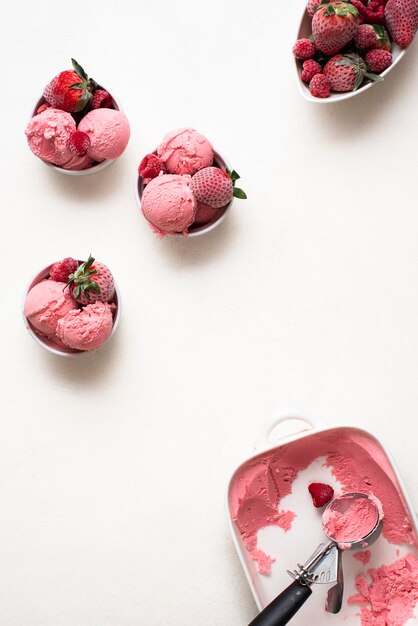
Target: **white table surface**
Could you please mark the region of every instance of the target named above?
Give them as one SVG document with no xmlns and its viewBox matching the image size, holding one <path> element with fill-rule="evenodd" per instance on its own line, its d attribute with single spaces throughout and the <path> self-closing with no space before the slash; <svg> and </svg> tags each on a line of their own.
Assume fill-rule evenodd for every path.
<svg viewBox="0 0 418 626">
<path fill-rule="evenodd" d="M 272 0 L 88 1 L 3 2 L 1 24 L 2 278 L 0 480 L 0 624 L 6 626 L 245 626 L 257 612 L 229 535 L 224 504 L 225 489 L 232 471 L 249 454 L 264 422 L 284 406 L 293 406 L 328 421 L 363 425 L 388 444 L 418 508 L 416 461 L 418 390 L 418 219 L 416 188 L 418 66 L 416 42 L 388 79 L 357 98 L 334 106 L 307 104 L 298 92 L 290 53 L 304 2 L 285 4 Z M 206 238 L 157 240 L 140 214 L 133 198 L 138 161 L 170 130 L 189 124 L 208 136 L 241 175 L 249 200 L 236 203 L 226 221 Z M 118 96 L 131 123 L 132 137 L 126 152 L 113 166 L 97 175 L 76 179 L 53 172 L 29 153 L 23 131 L 32 105 L 50 78 L 68 66 L 71 55 Z M 60 359 L 39 348 L 26 333 L 20 314 L 22 293 L 30 277 L 48 262 L 67 256 L 84 257 L 90 252 L 111 267 L 123 296 L 123 316 L 116 336 L 103 351 L 73 360 Z"/>
</svg>

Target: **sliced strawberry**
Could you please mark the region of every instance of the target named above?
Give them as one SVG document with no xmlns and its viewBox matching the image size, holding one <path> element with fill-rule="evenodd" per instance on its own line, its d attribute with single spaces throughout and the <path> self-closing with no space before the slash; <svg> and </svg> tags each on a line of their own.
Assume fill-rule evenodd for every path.
<svg viewBox="0 0 418 626">
<path fill-rule="evenodd" d="M 309 492 L 312 498 L 313 503 L 316 508 L 320 508 L 324 506 L 329 503 L 332 499 L 334 495 L 334 489 L 330 485 L 323 483 L 311 483 L 308 487 Z"/>
</svg>

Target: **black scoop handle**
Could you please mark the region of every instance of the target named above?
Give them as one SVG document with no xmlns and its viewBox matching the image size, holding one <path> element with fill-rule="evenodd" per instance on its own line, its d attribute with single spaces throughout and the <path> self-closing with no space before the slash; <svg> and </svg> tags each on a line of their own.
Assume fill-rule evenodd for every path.
<svg viewBox="0 0 418 626">
<path fill-rule="evenodd" d="M 312 591 L 309 586 L 303 585 L 298 581 L 294 581 L 278 596 L 251 622 L 249 626 L 283 626 L 288 623 L 311 595 Z"/>
</svg>

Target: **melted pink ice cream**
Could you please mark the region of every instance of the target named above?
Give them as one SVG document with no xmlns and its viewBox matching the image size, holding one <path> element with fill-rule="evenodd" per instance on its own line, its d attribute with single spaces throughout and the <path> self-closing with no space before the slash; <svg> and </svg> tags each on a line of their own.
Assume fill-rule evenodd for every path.
<svg viewBox="0 0 418 626">
<path fill-rule="evenodd" d="M 85 351 L 95 350 L 101 346 L 109 337 L 112 331 L 113 323 L 112 310 L 116 307 L 99 301 L 88 305 L 81 310 L 70 311 L 67 315 L 58 321 L 57 328 L 57 337 L 67 346 L 73 349 Z"/>
<path fill-rule="evenodd" d="M 105 108 L 100 108 L 91 111 L 81 120 L 78 126 L 78 130 L 84 132 L 89 136 L 91 143 L 87 153 L 89 157 L 95 161 L 102 161 L 108 159 L 115 159 L 121 155 L 127 146 L 130 136 L 130 128 L 129 123 L 125 115 L 121 111 Z"/>
<path fill-rule="evenodd" d="M 191 128 L 183 128 L 171 132 L 166 135 L 157 149 L 157 154 L 164 162 L 169 173 L 182 175 L 187 174 L 192 175 L 202 168 L 212 165 L 214 156 L 214 150 L 209 140 L 197 131 Z"/>
<path fill-rule="evenodd" d="M 92 163 L 91 157 L 79 157 L 75 155 L 68 149 L 67 144 L 69 137 L 76 129 L 76 124 L 71 114 L 61 110 L 52 108 L 48 108 L 38 115 L 35 115 L 28 123 L 25 131 L 29 147 L 34 154 L 43 160 L 66 169 L 80 170 L 89 167 Z"/>
<path fill-rule="evenodd" d="M 360 614 L 362 626 L 403 626 L 410 619 L 414 617 L 414 609 L 418 601 L 418 559 L 410 554 L 389 565 L 383 565 L 378 568 L 367 570 L 371 580 L 370 584 L 365 575 L 357 575 L 356 580 L 356 589 L 358 593 L 348 598 L 348 604 L 362 606 Z"/>
<path fill-rule="evenodd" d="M 184 176 L 165 174 L 152 179 L 150 183 L 145 187 L 142 197 L 141 206 L 142 211 L 154 231 L 161 237 L 172 234 L 180 233 L 186 236 L 188 233 L 188 227 L 194 222 L 196 211 L 196 201 L 193 193 L 190 188 L 190 176 Z"/>
<path fill-rule="evenodd" d="M 416 546 L 417 539 L 393 470 L 382 448 L 371 436 L 357 429 L 351 428 L 339 428 L 305 437 L 262 454 L 247 462 L 238 469 L 233 478 L 229 494 L 229 502 L 232 515 L 236 527 L 251 556 L 256 562 L 261 573 L 269 573 L 272 559 L 257 547 L 257 534 L 260 529 L 272 525 L 281 526 L 282 520 L 279 513 L 281 500 L 292 492 L 292 484 L 300 472 L 305 469 L 318 458 L 325 457 L 324 465 L 330 468 L 333 474 L 340 484 L 344 493 L 356 491 L 368 494 L 373 493 L 382 504 L 385 515 L 383 521 L 382 534 L 389 542 L 397 544 L 408 543 Z"/>
<path fill-rule="evenodd" d="M 363 550 L 365 551 L 360 551 L 355 553 L 351 556 L 364 565 L 370 562 L 372 555 L 371 551 L 369 550 Z"/>
<path fill-rule="evenodd" d="M 71 295 L 68 289 L 65 289 L 65 283 L 49 280 L 45 280 L 32 287 L 26 296 L 24 306 L 24 314 L 30 322 L 39 335 L 51 337 L 55 335 L 58 323 L 60 319 L 71 311 L 77 310 L 78 305 Z"/>
</svg>

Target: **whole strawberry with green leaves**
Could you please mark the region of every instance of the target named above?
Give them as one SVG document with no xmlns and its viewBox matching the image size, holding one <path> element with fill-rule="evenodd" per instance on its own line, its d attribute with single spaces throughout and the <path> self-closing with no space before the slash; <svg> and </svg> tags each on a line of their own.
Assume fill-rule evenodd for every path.
<svg viewBox="0 0 418 626">
<path fill-rule="evenodd" d="M 234 171 L 224 170 L 218 167 L 210 166 L 202 169 L 195 173 L 190 182 L 190 187 L 197 201 L 212 208 L 220 208 L 225 206 L 231 201 L 233 196 L 242 199 L 248 198 L 242 189 L 235 187 L 235 182 L 241 177 Z"/>
<path fill-rule="evenodd" d="M 334 55 L 327 63 L 324 68 L 323 73 L 329 80 L 333 91 L 341 92 L 356 91 L 360 86 L 365 78 L 375 81 L 383 80 L 383 78 L 368 71 L 364 59 L 356 53 Z"/>
<path fill-rule="evenodd" d="M 70 288 L 72 295 L 76 301 L 84 305 L 91 304 L 98 301 L 105 302 L 111 302 L 115 294 L 115 286 L 113 277 L 107 266 L 102 263 L 96 261 L 90 254 L 88 260 L 80 265 L 75 272 L 70 275 L 66 286 Z"/>
<path fill-rule="evenodd" d="M 83 110 L 90 101 L 97 86 L 96 82 L 88 77 L 86 73 L 80 65 L 72 58 L 73 70 L 68 70 L 61 72 L 50 81 L 43 91 L 43 96 L 48 103 L 55 108 L 70 112 L 77 112 Z"/>
<path fill-rule="evenodd" d="M 378 49 L 383 49 L 389 51 L 391 50 L 391 43 L 386 29 L 381 24 L 364 24 L 360 25 L 356 34 L 355 41 L 357 48 L 361 50 Z"/>
<path fill-rule="evenodd" d="M 323 2 L 317 8 L 314 14 L 312 22 L 312 31 L 316 47 L 325 54 L 329 55 L 333 55 L 339 52 L 355 37 L 359 24 L 359 12 L 353 5 L 348 2 Z"/>
</svg>

